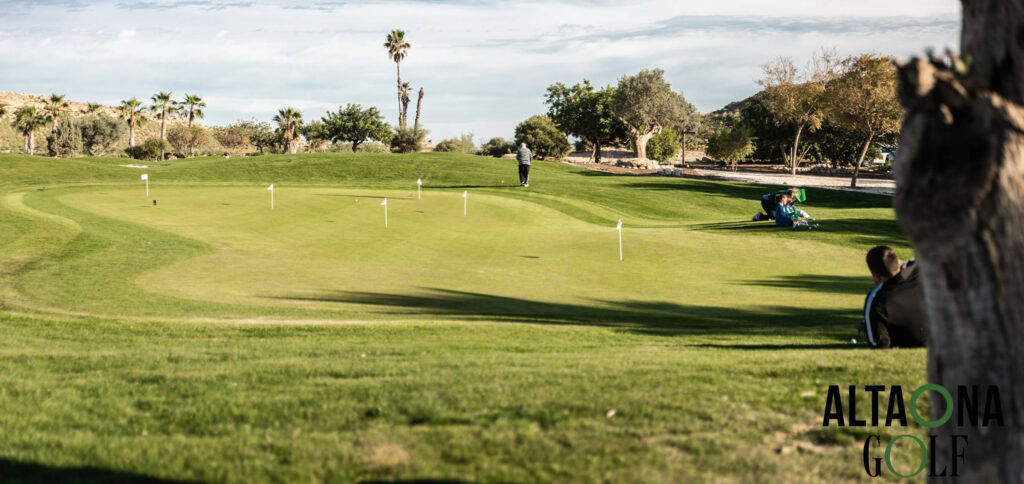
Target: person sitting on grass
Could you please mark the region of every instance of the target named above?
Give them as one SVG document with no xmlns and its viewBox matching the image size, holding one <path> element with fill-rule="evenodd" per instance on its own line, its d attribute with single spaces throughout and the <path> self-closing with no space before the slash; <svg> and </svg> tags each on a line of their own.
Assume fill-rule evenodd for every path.
<svg viewBox="0 0 1024 484">
<path fill-rule="evenodd" d="M 790 189 L 764 194 L 761 198 L 761 206 L 765 213 L 758 212 L 753 216 L 752 221 L 771 220 L 775 220 L 775 210 L 781 195 L 788 195 L 791 199 L 790 204 L 791 206 L 796 203 L 800 190 L 799 188 L 790 188 Z"/>
<path fill-rule="evenodd" d="M 902 263 L 894 251 L 888 246 L 876 246 L 867 253 L 866 262 L 877 286 L 866 297 L 864 308 L 864 320 L 858 326 L 858 330 L 866 332 L 869 344 L 872 348 L 921 347 L 926 345 L 926 316 L 916 262 L 912 260 Z"/>
<path fill-rule="evenodd" d="M 795 227 L 798 222 L 802 220 L 800 213 L 794 208 L 789 195 L 785 194 L 777 194 L 777 201 L 774 212 L 774 218 L 776 226 L 783 227 Z"/>
</svg>

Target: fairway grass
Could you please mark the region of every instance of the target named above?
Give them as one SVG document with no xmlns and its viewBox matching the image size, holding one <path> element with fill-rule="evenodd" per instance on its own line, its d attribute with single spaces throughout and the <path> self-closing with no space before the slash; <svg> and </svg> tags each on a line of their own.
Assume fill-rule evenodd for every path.
<svg viewBox="0 0 1024 484">
<path fill-rule="evenodd" d="M 902 384 L 912 388 L 924 382 L 925 353 L 921 350 L 876 352 L 848 344 L 870 282 L 863 267 L 863 252 L 881 242 L 911 256 L 886 197 L 809 189 L 807 209 L 821 222 L 820 231 L 795 231 L 747 221 L 768 187 L 671 178 L 614 176 L 539 161 L 528 189 L 510 186 L 516 167 L 507 161 L 460 155 L 353 155 L 349 154 L 186 160 L 142 170 L 120 166 L 117 159 L 56 160 L 0 154 L 0 382 L 0 475 L 31 483 L 64 479 L 286 482 L 435 479 L 482 481 L 853 481 L 865 477 L 859 462 L 864 430 L 820 428 L 827 385 Z M 622 218 L 625 259 L 619 262 L 615 223 Z M 416 200 L 415 179 L 424 179 L 423 200 Z M 151 197 L 137 179 L 149 172 Z M 275 209 L 270 210 L 268 184 L 275 183 Z M 384 227 L 382 197 L 388 197 L 388 228 Z M 462 213 L 462 191 L 469 191 L 467 217 Z"/>
</svg>

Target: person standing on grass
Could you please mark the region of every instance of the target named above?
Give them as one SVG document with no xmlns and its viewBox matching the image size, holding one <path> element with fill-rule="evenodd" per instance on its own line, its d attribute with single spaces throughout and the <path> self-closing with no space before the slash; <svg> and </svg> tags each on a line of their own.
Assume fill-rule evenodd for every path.
<svg viewBox="0 0 1024 484">
<path fill-rule="evenodd" d="M 518 161 L 519 174 L 520 180 L 520 185 L 524 187 L 529 187 L 529 176 L 532 154 L 524 141 L 518 149 L 516 157 Z"/>
</svg>

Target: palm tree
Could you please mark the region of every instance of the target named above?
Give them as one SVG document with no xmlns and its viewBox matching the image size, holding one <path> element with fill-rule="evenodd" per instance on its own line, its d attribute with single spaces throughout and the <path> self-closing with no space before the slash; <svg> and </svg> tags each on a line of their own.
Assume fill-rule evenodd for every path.
<svg viewBox="0 0 1024 484">
<path fill-rule="evenodd" d="M 89 102 L 86 107 L 82 112 L 86 114 L 91 114 L 99 112 L 103 108 L 101 104 Z"/>
<path fill-rule="evenodd" d="M 0 118 L 1 118 L 6 115 L 7 111 L 7 105 L 3 103 L 0 103 Z"/>
<path fill-rule="evenodd" d="M 150 111 L 156 113 L 156 117 L 161 120 L 161 140 L 166 142 L 166 121 L 169 116 L 172 117 L 178 113 L 178 104 L 173 100 L 171 92 L 160 92 L 150 97 L 154 104 L 149 107 Z M 162 152 L 161 159 L 165 159 L 165 153 Z"/>
<path fill-rule="evenodd" d="M 192 127 L 193 121 L 197 118 L 201 119 L 205 116 L 201 108 L 206 107 L 206 103 L 198 96 L 193 94 L 185 94 L 184 100 L 181 104 L 183 110 L 187 110 L 188 127 Z"/>
<path fill-rule="evenodd" d="M 298 143 L 303 124 L 302 117 L 300 112 L 290 107 L 286 107 L 279 110 L 278 115 L 275 115 L 273 119 L 278 125 L 277 132 L 281 137 L 285 141 L 288 153 L 293 154 L 297 153 L 298 147 Z"/>
<path fill-rule="evenodd" d="M 403 125 L 406 123 L 408 106 L 410 99 L 411 85 L 407 82 L 402 82 L 400 91 L 401 107 L 401 120 Z"/>
<path fill-rule="evenodd" d="M 399 126 L 405 127 L 405 112 L 403 108 L 402 90 L 403 86 L 401 79 L 400 68 L 400 63 L 407 55 L 407 51 L 411 48 L 411 44 L 405 41 L 404 36 L 405 34 L 403 30 L 394 29 L 386 37 L 386 41 L 384 44 L 388 51 L 389 59 L 393 60 L 396 64 L 398 94 L 399 108 Z"/>
<path fill-rule="evenodd" d="M 132 99 L 122 101 L 120 107 L 122 116 L 125 118 L 129 125 L 129 147 L 135 147 L 135 129 L 137 122 L 140 122 L 146 119 L 141 117 L 145 109 L 140 101 L 135 98 L 130 98 Z"/>
<path fill-rule="evenodd" d="M 66 95 L 60 95 L 53 93 L 50 98 L 44 101 L 45 104 L 44 109 L 48 118 L 52 123 L 51 130 L 55 132 L 59 115 L 69 109 L 69 103 L 66 99 Z"/>
<path fill-rule="evenodd" d="M 34 132 L 40 127 L 45 125 L 49 119 L 46 113 L 42 112 L 33 106 L 24 106 L 15 111 L 15 119 L 11 126 L 18 130 L 25 136 L 25 148 L 30 155 L 34 154 Z"/>
</svg>

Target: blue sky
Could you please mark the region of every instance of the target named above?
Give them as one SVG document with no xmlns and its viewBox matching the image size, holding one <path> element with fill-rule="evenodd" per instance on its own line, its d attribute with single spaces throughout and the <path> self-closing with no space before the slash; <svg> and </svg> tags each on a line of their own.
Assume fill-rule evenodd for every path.
<svg viewBox="0 0 1024 484">
<path fill-rule="evenodd" d="M 39 94 L 66 93 L 72 100 L 113 104 L 130 97 L 145 99 L 159 90 L 200 94 L 208 103 L 206 124 L 224 124 L 240 118 L 268 120 L 280 106 L 294 106 L 311 120 L 344 103 L 378 106 L 393 123 L 397 112 L 394 90 L 395 64 L 387 59 L 382 44 L 389 29 L 402 27 L 413 47 L 402 65 L 403 79 L 425 89 L 424 122 L 435 140 L 473 131 L 478 141 L 494 136 L 510 137 L 515 124 L 530 115 L 544 112 L 543 91 L 552 82 L 574 83 L 586 78 L 599 85 L 612 84 L 622 75 L 648 67 L 663 68 L 669 81 L 703 112 L 756 93 L 761 64 L 777 56 L 790 56 L 801 66 L 821 47 L 835 48 L 841 56 L 869 51 L 905 58 L 933 47 L 940 50 L 958 45 L 960 8 L 957 0 L 850 0 L 583 1 L 326 1 L 154 0 L 148 1 L 0 0 L 0 90 Z"/>
</svg>

